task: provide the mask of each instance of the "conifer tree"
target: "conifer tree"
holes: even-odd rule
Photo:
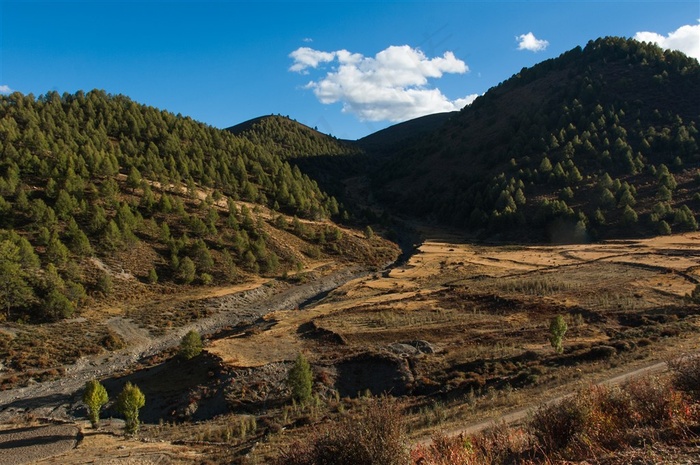
[[[99,421],[99,415],[101,408],[109,401],[107,392],[103,385],[96,379],[92,379],[86,383],[82,399],[88,410],[88,416],[93,428],[97,428]]]

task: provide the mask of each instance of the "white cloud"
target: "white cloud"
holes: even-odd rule
[[[302,41],[308,43],[313,42],[313,39],[308,37],[304,38],[303,37]]]
[[[289,71],[302,72],[309,68],[316,68],[320,63],[332,61],[335,57],[335,53],[317,51],[308,47],[300,47],[289,55],[294,59],[295,63],[290,67]]]
[[[325,63],[333,63],[333,68],[320,79],[311,81],[304,87],[312,90],[320,102],[326,104],[342,102],[343,112],[352,113],[364,121],[402,121],[433,113],[458,110],[475,100],[476,95],[470,95],[460,99],[450,100],[439,89],[428,86],[428,78],[439,78],[448,73],[463,74],[469,71],[466,63],[456,58],[452,52],[446,52],[442,57],[428,58],[421,50],[405,46],[391,46],[371,57],[343,50],[324,52],[302,47],[289,54],[295,61],[288,70],[305,74]]]
[[[534,52],[544,51],[550,43],[546,40],[541,40],[536,38],[532,32],[529,32],[515,37],[518,42],[518,50],[526,50]]]
[[[634,39],[640,41],[654,43],[665,49],[677,50],[682,52],[689,56],[700,60],[700,24],[696,25],[685,25],[670,33],[666,36],[653,32],[642,31],[635,34]]]
[[[13,90],[7,85],[0,85],[0,94],[9,94],[13,92]]]

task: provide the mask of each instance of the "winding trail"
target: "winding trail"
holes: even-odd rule
[[[536,408],[540,406],[555,404],[575,395],[575,391],[552,398],[544,402],[533,403],[509,412],[498,417],[492,417],[468,425],[441,431],[445,436],[456,436],[462,434],[467,436],[476,434],[497,424],[503,423],[510,425],[518,424],[527,418],[528,414]],[[632,379],[637,377],[662,373],[667,370],[667,362],[657,362],[650,365],[632,370],[606,379],[594,384],[609,386],[622,384]],[[427,435],[416,439],[414,444],[429,445],[433,438]]]

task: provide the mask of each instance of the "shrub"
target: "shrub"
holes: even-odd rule
[[[308,440],[294,444],[277,459],[276,465],[407,465],[410,459],[405,425],[400,406],[396,401],[386,397],[368,399],[358,416],[349,416],[337,422],[325,425],[317,429]]]
[[[672,427],[686,422],[686,402],[681,393],[668,383],[662,381],[657,377],[646,377],[629,382],[624,387],[625,391],[629,393],[634,409],[633,417],[635,426],[648,426],[656,428]]]
[[[185,257],[179,262],[176,275],[179,280],[184,283],[187,284],[191,283],[194,279],[196,275],[196,267],[193,261],[189,257]]]
[[[629,445],[633,433],[647,428],[682,431],[689,424],[691,408],[680,393],[658,378],[650,377],[629,382],[622,386],[594,386],[558,403],[542,407],[534,413],[528,424],[528,430],[537,441],[545,454],[555,454],[573,459],[590,457],[590,450],[607,451],[624,448]]]
[[[674,387],[681,391],[688,393],[696,402],[700,400],[700,357],[691,355],[687,355],[668,362],[668,365],[672,373],[672,383]]]
[[[588,406],[577,398],[573,398],[564,402],[543,406],[535,411],[528,423],[528,429],[546,452],[555,452],[563,450],[572,444],[582,430],[589,413]]]
[[[478,464],[483,463],[477,455],[471,443],[470,439],[461,434],[457,436],[448,436],[441,432],[437,432],[433,435],[431,444],[427,446],[423,445],[419,445],[411,451],[411,463],[426,465],[451,465],[455,464],[466,465]]]

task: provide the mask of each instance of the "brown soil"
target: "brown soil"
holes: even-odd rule
[[[79,428],[73,425],[59,424],[58,425],[17,427],[0,430],[0,465],[19,465],[33,463],[64,453],[73,449],[78,442]]]
[[[297,309],[302,301],[298,287],[290,284],[263,285],[240,294],[225,294],[182,306],[195,317],[201,308],[211,313],[202,320],[212,337],[207,346],[207,364],[189,367],[167,360],[112,381],[116,385],[130,379],[146,387],[157,398],[148,419],[156,423],[158,418],[203,419],[214,426],[216,409],[222,407],[235,415],[255,415],[260,421],[255,435],[237,440],[228,450],[247,455],[263,434],[271,446],[260,443],[252,454],[262,463],[292,436],[305,434],[305,426],[322,418],[316,406],[310,412],[289,410],[285,374],[299,351],[305,353],[314,366],[316,402],[328,406],[327,416],[352,407],[358,394],[388,392],[405,398],[412,435],[418,439],[436,427],[453,430],[571,392],[576,388],[654,364],[678,352],[699,352],[700,307],[685,297],[700,281],[700,233],[643,240],[567,246],[493,246],[427,240],[404,266],[348,280],[337,279],[301,293],[308,297],[330,290],[317,301]],[[66,397],[54,399],[56,388],[12,392],[20,399],[4,409],[5,414],[46,404],[53,408],[66,402]],[[548,324],[555,315],[563,315],[568,324],[563,354],[555,354],[548,341]],[[124,319],[114,321],[112,329],[131,343],[147,336]],[[177,343],[177,332],[166,330],[167,343],[159,342],[136,355],[153,355]],[[68,392],[75,392],[95,369],[80,371]],[[200,431],[204,426],[186,423],[178,437],[187,437],[187,431]],[[200,434],[229,436],[226,426],[212,427],[215,433]],[[126,359],[120,366],[133,366],[136,358]]]

